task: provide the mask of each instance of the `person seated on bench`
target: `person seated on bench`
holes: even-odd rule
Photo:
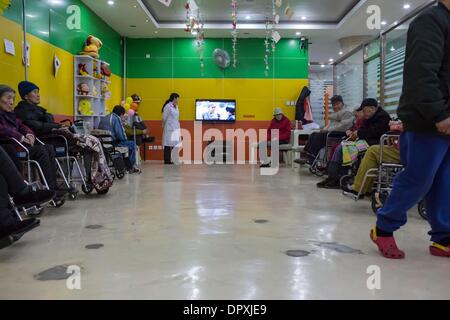
[[[145,143],[150,143],[154,142],[155,138],[150,136],[149,135],[149,130],[146,125],[142,119],[139,115],[139,111],[140,105],[142,101],[139,95],[134,94],[130,97],[133,99],[133,103],[129,112],[128,116],[128,120],[125,124],[126,133],[129,140],[134,141],[139,146]],[[136,135],[136,137],[133,136]]]
[[[19,141],[26,147],[30,154],[30,158],[38,162],[41,167],[49,188],[52,190],[56,191],[58,202],[69,191],[66,189],[57,187],[56,175],[57,173],[54,147],[50,145],[35,145],[36,138],[34,132],[29,128],[23,124],[13,111],[15,99],[15,90],[8,86],[4,85],[0,85],[0,138],[7,139],[13,138]],[[15,158],[16,154],[10,154],[11,157]]]
[[[9,245],[16,241],[27,232],[39,226],[40,221],[34,218],[28,219],[22,222],[17,219],[11,209],[10,195],[16,207],[32,207],[52,200],[56,194],[53,191],[45,190],[34,191],[31,187],[26,185],[22,177],[7,153],[0,147],[0,177],[0,249]]]
[[[355,119],[354,115],[350,111],[346,109],[342,96],[336,95],[331,98],[331,102],[333,110],[333,113],[329,114],[329,125],[319,132],[315,132],[311,134],[302,154],[301,158],[293,161],[300,164],[312,163],[320,150],[326,146],[327,138],[329,133],[336,133],[336,137],[340,136],[345,137],[345,132],[353,126]]]
[[[125,120],[125,107],[118,105],[113,108],[112,113],[102,118],[98,127],[98,129],[103,130],[110,131],[115,144],[119,147],[126,147],[128,150],[128,169],[127,167],[129,173],[140,173],[141,171],[136,164],[136,144],[132,141],[128,140],[126,134],[125,129],[123,123]]]
[[[83,156],[86,175],[89,183],[91,179],[91,169],[93,156],[93,152],[88,148],[82,148],[78,146],[74,137],[73,133],[69,131],[68,127],[61,124],[56,123],[52,114],[48,113],[46,109],[40,106],[41,100],[39,87],[35,84],[27,81],[22,81],[18,86],[19,93],[22,99],[17,106],[14,111],[18,118],[39,137],[48,136],[53,134],[62,135],[68,138],[69,147],[69,151],[77,153],[80,151]],[[50,139],[45,142],[54,145],[58,145],[61,143],[60,139]]]
[[[266,149],[271,147],[271,142],[275,139],[279,140],[279,145],[285,145],[290,143],[292,127],[292,123],[283,113],[281,108],[276,108],[273,114],[274,118],[271,122],[269,127],[267,130],[267,141],[262,142],[259,144],[259,148],[264,148]],[[262,168],[271,167],[271,162],[266,162],[261,165]],[[272,133],[271,130],[279,130],[278,136],[272,137]],[[281,157],[281,151],[280,153],[280,159]]]

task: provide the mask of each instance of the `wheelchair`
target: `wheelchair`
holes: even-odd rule
[[[102,145],[102,147],[108,162],[108,166],[112,169],[113,173],[113,177],[120,180],[124,178],[126,174],[126,166],[124,160],[124,155],[128,154],[128,149],[126,148],[119,147],[115,144],[114,139],[110,131],[96,129],[91,131],[91,134],[97,138],[98,138]]]
[[[321,177],[326,174],[328,164],[333,152],[337,144],[338,146],[346,137],[345,133],[339,132],[328,132],[325,147],[320,150],[316,156],[311,155],[309,156],[314,157],[314,159],[309,167],[309,171],[316,176]]]
[[[378,168],[369,169],[364,178],[361,190],[358,190],[358,194],[353,198],[357,202],[363,194],[363,188],[369,179],[375,179],[372,192],[371,201],[371,207],[374,214],[377,214],[378,210],[383,207],[392,189],[395,176],[405,168],[402,164],[390,163],[384,161],[383,158],[385,146],[393,143],[397,143],[400,137],[399,133],[389,132],[391,133],[384,134],[380,139],[380,155]],[[344,188],[344,186],[353,184],[354,179],[357,173],[358,168],[355,168],[352,173],[341,178],[341,187]],[[427,220],[425,205],[424,201],[421,201],[418,205],[418,210],[419,214],[423,219]]]
[[[22,173],[26,178],[25,183],[36,190],[50,189],[45,176],[40,165],[37,161],[31,159],[29,151],[27,147],[15,138],[2,138],[0,141],[0,145],[12,145],[18,148],[16,155],[18,160],[22,165]],[[62,207],[65,203],[65,199],[63,198],[58,200],[52,200],[44,205],[36,205],[29,207],[17,207],[11,198],[11,208],[18,216],[23,222],[23,216],[27,216],[32,217],[42,215],[46,204],[56,208]],[[64,172],[58,168],[58,172],[64,179]],[[36,142],[41,143],[43,142],[39,142],[36,138]]]
[[[57,165],[60,171],[66,171],[67,178],[64,178],[62,182],[70,189],[69,195],[70,199],[74,200],[78,197],[78,192],[75,186],[77,184],[81,184],[81,191],[86,194],[91,194],[95,188],[92,184],[88,182],[89,180],[84,171],[80,165],[81,160],[84,169],[84,161],[82,148],[76,148],[78,147],[71,148],[67,138],[61,135],[47,135],[38,139],[41,143],[45,142],[54,146],[57,161]],[[107,189],[106,192],[102,191],[96,193],[102,194],[107,193]],[[77,177],[75,178],[73,174],[74,170]]]

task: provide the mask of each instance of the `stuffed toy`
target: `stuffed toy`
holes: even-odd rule
[[[107,83],[103,82],[102,84],[101,91],[103,97],[107,100],[109,100],[111,97],[111,93]]]
[[[93,86],[92,90],[92,94],[95,98],[96,97],[98,96],[98,92],[96,87],[94,86]]]
[[[93,74],[94,78],[101,79],[102,79],[102,75],[98,72],[98,68],[97,64],[94,64],[93,69]]]
[[[88,96],[90,93],[90,89],[88,84],[86,83],[80,83],[77,88],[78,94],[79,95]]]
[[[110,69],[109,65],[108,65],[104,63],[102,63],[101,66],[101,71],[102,75],[104,75],[106,77],[110,77],[112,73]]]
[[[86,64],[84,64],[80,63],[78,66],[79,71],[79,75],[84,76],[89,76],[89,74],[87,70]]]
[[[79,101],[79,105],[78,110],[79,111],[81,115],[91,116],[95,114],[94,113],[92,109],[92,105],[90,101],[86,99],[82,99]]]
[[[0,0],[0,15],[2,15],[5,10],[9,9],[9,8],[11,4],[11,0]]]
[[[85,42],[83,51],[80,52],[81,55],[87,55],[97,59],[99,58],[99,50],[102,48],[103,44],[101,40],[91,35],[90,35]]]

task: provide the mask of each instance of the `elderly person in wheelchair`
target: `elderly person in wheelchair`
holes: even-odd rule
[[[56,179],[57,173],[55,154],[54,148],[48,145],[44,145],[36,143],[36,137],[33,131],[22,123],[17,117],[13,110],[15,98],[15,90],[5,85],[0,85],[0,139],[2,139],[2,143],[9,146],[8,150],[11,158],[15,160],[18,155],[25,154],[28,161],[32,160],[38,163],[42,171],[43,177],[41,177],[47,188],[56,192],[56,202],[62,202],[68,190],[63,188],[58,188]]]
[[[22,81],[18,86],[19,92],[22,100],[14,110],[18,118],[20,118],[24,124],[33,130],[39,138],[47,144],[53,145],[58,150],[63,150],[62,154],[57,153],[56,156],[65,159],[68,154],[70,157],[67,170],[71,171],[70,161],[76,162],[76,166],[79,171],[77,157],[82,156],[84,165],[85,173],[82,179],[82,188],[85,193],[90,193],[94,187],[101,193],[106,192],[112,184],[112,177],[109,177],[110,173],[101,171],[109,171],[99,162],[105,162],[100,142],[94,137],[88,134],[81,135],[76,135],[68,119],[61,124],[56,123],[52,114],[48,113],[46,109],[40,106],[41,99],[39,87],[33,83],[26,81]],[[68,182],[71,196],[77,194],[75,189],[71,184],[72,182],[70,178]],[[71,177],[71,172],[65,172],[66,176]]]
[[[46,190],[33,190],[30,186],[26,184],[7,153],[0,147],[0,178],[0,249],[10,245],[18,240],[26,233],[39,226],[41,222],[37,219],[32,217],[28,219],[24,220],[14,214],[17,208],[27,208],[40,205],[52,200],[56,194],[52,191]]]

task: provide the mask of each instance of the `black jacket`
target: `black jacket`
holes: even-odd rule
[[[304,117],[305,115],[304,103],[306,99],[306,98],[310,96],[311,92],[309,88],[305,86],[302,90],[299,98],[296,105],[296,111],[295,120],[300,121],[302,121],[302,125],[307,124],[307,122]]]
[[[389,124],[391,120],[390,115],[386,111],[379,107],[375,114],[369,119],[365,120],[364,124],[358,131],[358,138],[365,140],[370,145],[375,145],[379,144],[381,136],[389,131],[390,127]]]
[[[53,116],[49,113],[43,108],[29,103],[25,101],[21,101],[18,105],[14,110],[17,116],[21,119],[23,123],[34,131],[37,136],[47,135],[51,133],[53,129],[62,127],[60,124],[55,123]]]
[[[406,131],[438,134],[435,124],[450,117],[449,91],[450,85],[450,11],[442,4],[429,8],[412,22],[409,28],[407,39],[406,56],[404,71],[403,91],[398,112],[398,116],[403,122]]]

